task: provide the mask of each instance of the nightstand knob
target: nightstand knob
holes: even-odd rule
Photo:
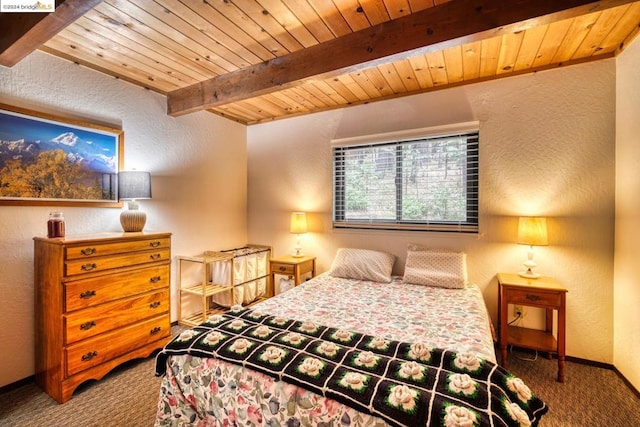
[[[150,246],[154,248],[160,247],[161,243],[160,241],[152,241],[151,243],[150,241]]]
[[[161,258],[161,254],[159,253],[155,253],[157,254],[151,254],[150,256],[151,260],[157,260]]]
[[[150,308],[154,309],[160,306],[161,304],[162,303],[158,301],[154,301],[154,302],[150,304]]]
[[[282,266],[280,266],[279,269],[281,271],[285,271],[286,269],[286,267]]]
[[[160,332],[163,329],[160,327],[156,327],[154,328],[150,331],[150,335],[154,335]]]
[[[150,278],[150,282],[153,283],[157,283],[161,280],[161,276],[154,276]]]
[[[536,301],[540,300],[541,297],[539,295],[527,294],[526,297],[527,300],[535,302]]]

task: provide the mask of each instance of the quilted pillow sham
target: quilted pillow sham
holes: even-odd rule
[[[450,252],[441,252],[429,250],[427,251],[408,251],[405,266],[405,270],[403,282],[407,283],[438,287],[459,289],[464,287],[467,282],[466,253]]]
[[[391,282],[391,276],[393,265],[395,261],[395,256],[389,253],[365,249],[345,248],[339,248],[329,271],[329,276],[338,277],[387,283]]]

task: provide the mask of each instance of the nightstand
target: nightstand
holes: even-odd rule
[[[564,367],[565,363],[566,313],[566,297],[567,289],[561,286],[555,279],[548,277],[541,277],[537,279],[527,279],[515,274],[499,273],[497,277],[499,285],[499,306],[498,311],[499,323],[499,345],[501,352],[502,365],[506,368],[508,367],[507,348],[509,344],[524,348],[557,353],[558,359],[558,382],[565,382]],[[539,330],[508,325],[508,304],[514,304],[526,306],[544,308],[546,312],[545,319],[545,330]],[[553,335],[553,311],[557,310],[557,340]]]
[[[307,256],[296,257],[292,256],[282,256],[284,257],[272,258],[270,261],[271,279],[271,283],[269,291],[271,297],[274,295],[275,279],[275,274],[286,275],[294,279],[294,286],[298,286],[301,282],[301,276],[307,273],[311,273],[311,277],[314,277],[316,273],[315,262],[317,257]]]

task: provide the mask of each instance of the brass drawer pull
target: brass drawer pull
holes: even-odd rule
[[[160,247],[161,243],[160,241],[152,241],[151,243],[150,241],[150,246],[154,248]]]
[[[154,276],[150,278],[150,282],[153,283],[157,283],[161,280],[161,276]]]
[[[539,300],[542,298],[538,295],[531,294],[527,294],[526,297],[526,299],[530,301],[534,301],[534,302]]]
[[[86,263],[88,264],[84,264],[81,266],[81,270],[86,271],[91,271],[96,268],[97,268],[97,264],[95,263]]]
[[[162,303],[158,301],[154,301],[154,302],[150,304],[150,308],[154,309],[160,306],[161,304]]]
[[[90,322],[86,322],[80,325],[80,329],[85,331],[91,329],[91,328],[96,326],[96,322],[94,321],[88,321]]]
[[[89,299],[95,296],[96,295],[96,291],[94,290],[91,290],[80,293],[80,297],[82,299]]]
[[[286,271],[287,268],[284,266],[280,266],[279,269],[281,271]]]
[[[150,257],[152,260],[157,260],[161,258],[161,254],[157,253],[155,254],[151,254]]]
[[[90,247],[83,249],[80,251],[82,255],[88,256],[92,255],[96,253],[96,248]]]
[[[98,352],[96,351],[92,351],[82,356],[82,361],[85,362],[92,360],[92,359],[98,355]]]
[[[160,332],[163,329],[160,327],[155,327],[150,331],[150,335],[154,335]]]

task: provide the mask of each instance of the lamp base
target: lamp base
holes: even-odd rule
[[[532,272],[530,271],[522,271],[517,274],[522,277],[532,279],[536,279],[542,276],[540,275],[542,274]]]
[[[121,226],[125,232],[141,232],[146,224],[146,214],[139,210],[122,210],[120,217]]]
[[[296,244],[294,247],[294,251],[292,255],[292,256],[297,258],[300,257],[304,256],[304,253],[303,255],[302,250],[300,234],[296,234]]]
[[[532,279],[536,279],[542,276],[538,273],[535,273],[533,270],[537,265],[533,259],[533,246],[530,246],[528,253],[528,257],[526,261],[522,262],[526,270],[518,273],[521,277]]]

